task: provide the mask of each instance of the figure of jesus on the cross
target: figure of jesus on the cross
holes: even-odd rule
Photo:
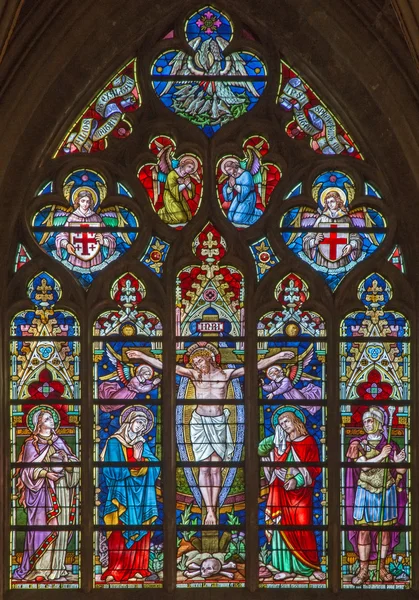
[[[223,407],[227,399],[228,386],[232,379],[242,377],[245,371],[244,367],[234,368],[221,368],[219,351],[212,343],[198,343],[190,347],[186,355],[187,361],[186,366],[176,365],[176,373],[182,377],[189,378],[195,389],[195,397],[199,403],[193,412],[189,423],[191,444],[195,460],[200,463],[199,470],[198,483],[206,509],[205,525],[216,525],[218,502],[221,489],[221,474],[222,468],[218,463],[231,460],[234,450],[234,446],[228,421],[229,411]],[[276,362],[293,358],[294,354],[290,351],[281,351],[276,354],[258,362],[258,370],[264,370]],[[140,359],[158,370],[162,369],[161,361],[138,350],[129,350],[126,355],[131,359]]]

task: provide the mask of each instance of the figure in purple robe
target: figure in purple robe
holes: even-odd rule
[[[394,577],[387,571],[385,563],[386,558],[400,542],[400,534],[396,531],[387,531],[383,528],[390,526],[405,526],[407,497],[405,468],[397,468],[396,464],[406,460],[406,453],[392,440],[388,441],[386,426],[387,413],[381,407],[372,406],[363,415],[363,427],[365,434],[351,439],[347,453],[348,460],[357,466],[346,469],[346,484],[345,497],[347,525],[366,525],[369,529],[348,531],[348,538],[360,562],[360,569],[352,578],[352,585],[362,585],[370,579],[369,567],[370,561],[377,561],[378,576],[381,581],[388,584]],[[388,463],[386,468],[373,466],[363,467],[363,463]],[[370,529],[377,526],[376,531]]]
[[[13,579],[39,582],[44,581],[66,581],[70,574],[65,565],[66,552],[71,535],[68,531],[55,530],[54,526],[73,526],[75,518],[77,498],[76,487],[79,481],[79,469],[71,464],[78,460],[64,440],[55,432],[54,421],[54,409],[49,410],[44,406],[33,415],[33,433],[25,440],[17,462],[28,463],[34,466],[27,466],[16,469],[17,487],[20,494],[19,503],[26,510],[28,526],[45,526],[46,530],[28,530],[26,534],[22,562],[13,574]]]
[[[126,373],[127,369],[120,362],[115,360],[114,364],[117,368],[118,381],[109,381],[101,383],[98,388],[100,398],[108,400],[118,399],[127,401],[136,398],[138,394],[146,394],[160,385],[161,379],[157,377],[153,378],[153,369],[148,365],[143,364],[138,366],[135,371],[135,376],[127,380]],[[100,405],[101,411],[110,412],[122,408],[125,404],[109,405]]]
[[[286,399],[294,401],[309,400],[320,400],[322,393],[321,388],[313,383],[309,383],[303,387],[299,389],[294,386],[301,380],[313,379],[312,377],[305,374],[303,370],[310,362],[314,353],[313,347],[307,354],[307,355],[295,365],[292,365],[288,375],[280,365],[273,365],[267,371],[267,376],[270,380],[270,383],[262,385],[262,389],[267,393],[267,398],[271,399],[277,396],[281,396]],[[318,406],[308,405],[310,406],[300,405],[305,409],[312,414],[315,414],[319,408]]]
[[[94,205],[94,198],[91,192],[83,190],[78,193],[74,200],[74,211],[66,220],[64,226],[70,231],[63,231],[57,235],[55,241],[57,257],[61,260],[65,260],[78,270],[91,268],[101,264],[104,260],[116,253],[116,237],[111,233],[107,232],[101,233],[96,228],[104,228],[105,224],[101,216],[93,211]],[[77,228],[76,233],[71,233],[71,228]],[[89,231],[89,227],[94,227],[95,231]]]

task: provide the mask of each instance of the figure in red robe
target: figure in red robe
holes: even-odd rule
[[[272,565],[278,571],[273,578],[278,581],[294,579],[297,575],[322,581],[327,575],[321,570],[314,531],[309,528],[313,526],[312,512],[315,480],[322,470],[317,466],[310,466],[305,463],[319,463],[319,453],[315,439],[308,434],[304,423],[305,419],[302,410],[295,406],[284,406],[276,412],[277,422],[274,435],[264,439],[259,446],[259,455],[277,463],[274,467],[264,468],[269,484],[269,492],[265,512],[265,520],[268,525],[297,526],[302,529],[277,529],[266,532],[271,544],[272,556]],[[306,466],[297,466],[299,462],[306,464]]]

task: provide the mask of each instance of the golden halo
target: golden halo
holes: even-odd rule
[[[223,159],[222,160],[220,164],[220,169],[224,175],[229,176],[225,169],[225,166],[227,162],[237,162],[239,167],[240,167],[240,161],[234,156],[229,156],[231,157],[226,157]]]
[[[154,416],[151,410],[147,407],[143,405],[135,405],[127,407],[123,410],[120,416],[120,425],[122,426],[128,418],[131,413],[134,412],[141,414],[147,419],[147,424],[146,428],[143,433],[144,435],[150,432],[154,425]]]
[[[217,361],[217,357],[220,353],[216,346],[212,344],[207,342],[208,343],[202,344],[197,343],[190,346],[185,354],[188,362],[191,362],[194,354],[204,351],[211,355],[214,361]]]
[[[319,199],[320,204],[324,210],[325,206],[325,196],[332,191],[333,191],[337,192],[340,197],[343,201],[345,207],[347,205],[348,201],[346,194],[341,188],[337,187],[328,187],[320,194]]]
[[[73,192],[72,190],[71,196],[70,203],[74,208],[74,202],[76,195],[80,195],[80,192],[85,192],[87,191],[91,193],[93,197],[94,203],[92,210],[95,210],[98,206],[100,202],[99,203],[99,198],[97,192],[92,187],[88,186],[78,186]]]
[[[189,154],[185,154],[181,156],[179,160],[179,166],[186,160],[193,162],[194,166],[194,171],[192,172],[196,172],[197,171],[199,167],[199,163],[197,159],[193,155]]]

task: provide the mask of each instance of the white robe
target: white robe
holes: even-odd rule
[[[222,461],[230,461],[234,450],[234,446],[229,425],[228,424],[228,418],[230,413],[228,409],[224,409],[223,414],[216,416],[204,416],[199,414],[195,411],[193,411],[190,422],[190,437],[195,461],[202,461],[207,459],[214,453],[218,455]]]

